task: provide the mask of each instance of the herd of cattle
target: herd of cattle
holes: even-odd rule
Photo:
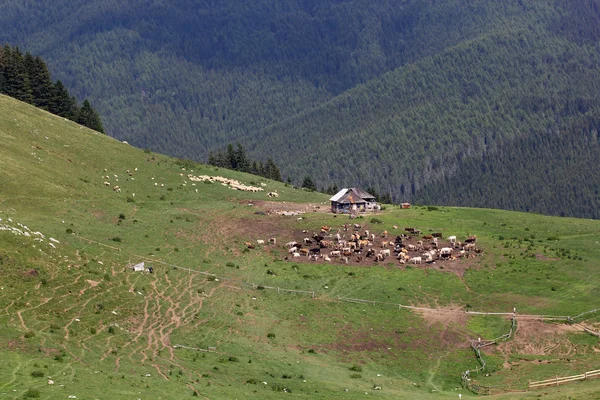
[[[436,232],[425,235],[418,229],[407,227],[404,233],[393,236],[386,231],[376,234],[365,229],[359,224],[346,224],[340,229],[334,232],[329,226],[323,226],[318,233],[285,243],[283,247],[287,250],[286,260],[297,259],[304,257],[313,262],[323,261],[328,262],[336,261],[347,264],[361,263],[370,261],[379,263],[394,258],[399,264],[413,264],[432,263],[438,260],[455,260],[465,257],[473,257],[483,251],[476,246],[477,237],[473,235],[468,236],[463,242],[459,241],[456,236],[449,236],[444,240],[442,233]],[[267,242],[272,245],[277,245],[277,238],[271,238]],[[246,247],[255,248],[254,243],[246,242]],[[257,240],[258,245],[266,244],[264,240]],[[301,231],[305,236],[308,231]]]

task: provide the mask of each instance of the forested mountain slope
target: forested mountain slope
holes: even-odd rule
[[[561,145],[553,149],[552,158],[582,157],[577,136],[597,137],[600,108],[599,82],[600,57],[596,46],[578,45],[542,30],[525,29],[518,32],[492,34],[456,47],[408,67],[400,69],[344,93],[317,109],[270,128],[256,143],[257,148],[267,144],[279,158],[276,163],[287,166],[287,172],[295,176],[307,172],[308,165],[318,178],[348,184],[353,181],[363,185],[375,184],[379,192],[390,192],[399,200],[427,199],[434,202],[455,202],[450,193],[428,194],[425,185],[433,189],[438,181],[464,178],[464,168],[468,168],[474,184],[485,178],[494,186],[494,172],[479,168],[476,173],[471,167],[475,159],[499,151],[520,158],[530,157],[530,164],[544,156],[521,146],[527,137],[534,146],[537,140],[553,141],[547,135],[562,135]],[[565,212],[572,215],[570,208],[578,208],[581,216],[598,215],[592,207],[583,212],[579,204],[581,197],[573,196],[565,203],[561,201],[560,209],[548,208],[520,200],[509,207],[558,214]],[[525,188],[530,186],[541,177],[520,172],[516,163],[504,166],[509,176],[519,174]],[[561,179],[569,179],[580,170],[549,163],[545,167]],[[288,137],[302,137],[309,149],[300,156],[292,152],[296,145]],[[489,191],[481,194],[480,206],[500,206]],[[597,185],[592,178],[579,181],[580,192],[591,192]],[[596,158],[600,152],[597,141],[590,139],[588,150],[591,156],[576,163]],[[551,196],[545,202],[551,205],[557,200]],[[557,193],[550,186],[549,193]]]
[[[261,0],[246,5],[230,0],[220,2],[180,0],[174,2],[133,0],[125,4],[106,0],[92,2],[68,1],[11,0],[0,5],[0,39],[44,56],[53,71],[78,97],[90,98],[101,112],[108,133],[138,146],[188,158],[206,159],[208,152],[235,141],[247,147],[251,156],[266,160],[269,155],[296,184],[308,173],[321,188],[330,184],[374,186],[380,193],[390,192],[396,200],[421,200],[459,202],[447,192],[439,196],[435,185],[462,176],[463,163],[476,163],[480,158],[498,151],[519,154],[518,140],[558,131],[567,136],[581,131],[581,125],[592,124],[598,116],[599,0],[486,1],[366,0],[333,1]],[[579,203],[557,209],[541,209],[520,199],[518,208],[553,213],[582,209]],[[491,192],[482,192],[482,205],[490,205]],[[594,215],[587,205],[579,216]],[[560,148],[567,154],[574,154],[574,148]],[[494,175],[485,174],[485,179],[493,181]]]
[[[525,10],[517,1],[502,6],[483,2],[444,2],[433,6],[425,1],[360,0],[340,2],[336,1],[261,0],[245,6],[231,0],[218,2],[181,0],[176,2],[134,0],[125,4],[104,0],[91,3],[78,0],[43,3],[38,0],[8,1],[0,9],[0,40],[23,46],[47,57],[58,77],[80,97],[89,97],[100,107],[107,129],[112,135],[143,147],[191,158],[205,158],[208,151],[231,141],[254,135],[265,127],[311,108],[357,84],[481,34],[494,25],[504,25]]]

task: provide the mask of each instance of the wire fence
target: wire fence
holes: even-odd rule
[[[485,369],[487,364],[481,353],[481,348],[503,341],[510,339],[513,335],[516,329],[516,325],[517,321],[516,314],[513,313],[511,319],[511,326],[509,332],[494,339],[488,340],[472,340],[470,343],[470,347],[474,350],[476,358],[480,365],[474,369],[469,369],[461,374],[461,383],[463,387],[477,394],[491,394],[491,387],[489,386],[477,385],[472,381],[471,374],[481,372]]]

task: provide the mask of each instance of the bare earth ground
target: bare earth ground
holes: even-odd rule
[[[256,218],[249,219],[229,218],[219,221],[215,228],[217,235],[211,229],[211,234],[201,239],[213,242],[217,236],[221,239],[236,237],[243,243],[248,242],[254,244],[257,250],[276,249],[283,260],[286,256],[292,260],[284,246],[285,243],[294,241],[302,244],[304,238],[310,238],[317,232],[300,230],[297,226],[301,221],[302,214],[290,216],[278,214],[282,212],[303,212],[303,210],[314,210],[322,213],[330,211],[327,206],[315,204],[305,204],[259,201],[252,202],[242,202],[242,204],[250,205],[266,215],[256,215]],[[410,264],[412,268],[431,269],[453,273],[462,278],[466,270],[478,267],[477,259],[479,255],[473,252],[469,252],[467,257],[454,260],[437,260],[432,263]],[[347,263],[339,259],[332,259],[331,263],[337,263],[363,267],[378,266],[384,268],[394,268],[405,269],[409,264],[402,264],[397,261],[392,252],[391,256],[378,263],[372,258],[367,258],[363,256],[361,261],[356,255],[350,256]],[[383,230],[375,225],[360,220],[362,234],[366,229],[376,235],[372,248],[377,252],[383,249],[382,243],[386,241],[394,243],[395,237],[405,232],[400,228],[390,231],[386,238],[382,237]],[[343,239],[349,239],[353,231],[353,221],[346,218],[340,219],[340,226],[331,226],[327,240],[332,240],[335,233],[339,232]],[[425,245],[430,244],[430,240],[426,240],[419,236],[414,236],[404,241],[405,245],[416,244],[421,239]],[[302,256],[299,261],[304,262],[326,263],[322,258],[316,261],[308,261],[308,257]],[[448,240],[440,239],[438,248],[450,247]],[[421,257],[422,251],[408,251],[410,257]],[[268,238],[277,238],[277,246],[268,245]],[[256,240],[263,240],[267,243],[263,246],[257,245]],[[316,248],[317,244],[313,243],[304,246],[304,248]],[[328,255],[331,249],[322,249],[321,254]],[[344,230],[344,222],[348,223],[348,231]],[[393,245],[385,248],[393,249]]]

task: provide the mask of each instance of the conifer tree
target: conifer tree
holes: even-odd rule
[[[5,74],[4,72],[6,67],[5,62],[6,62],[5,53],[4,47],[1,47],[0,50],[0,92],[1,94],[5,94],[6,87],[5,86]]]
[[[31,93],[23,56],[18,47],[11,49],[7,44],[4,49],[5,63],[4,75],[5,87],[5,94],[12,97],[25,102],[31,103]]]
[[[235,170],[237,168],[236,155],[234,148],[232,144],[227,145],[226,155],[227,163],[225,167],[231,169]]]
[[[104,133],[104,129],[99,116],[95,110],[91,106],[91,105],[87,99],[83,103],[81,108],[78,113],[76,122],[89,128],[95,130],[99,132]]]
[[[33,100],[33,104],[38,107],[49,110],[50,101],[52,96],[52,83],[50,74],[46,65],[39,56],[34,58],[27,52],[26,59],[26,66],[28,71],[29,81],[31,89],[31,93]]]
[[[235,151],[236,170],[244,172],[250,172],[250,162],[247,157],[246,152],[244,148],[240,143],[239,145],[238,143],[236,153]]]
[[[310,190],[316,191],[317,189],[315,184],[312,179],[309,175],[306,175],[304,178],[303,182],[301,187]]]
[[[58,80],[53,87],[51,93],[51,97],[49,103],[49,110],[50,112],[68,119],[75,120],[78,113],[76,101],[70,96],[67,90],[64,86],[60,80]]]

